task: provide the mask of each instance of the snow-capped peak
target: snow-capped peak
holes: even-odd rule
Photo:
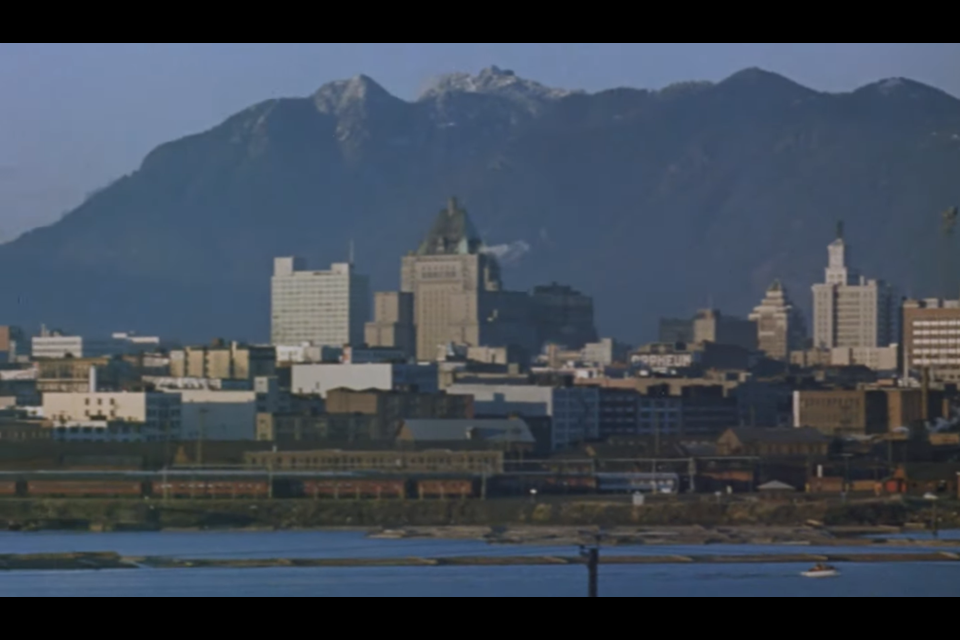
[[[421,95],[420,100],[428,99],[446,93],[478,93],[498,95],[511,98],[545,100],[558,99],[582,91],[571,91],[547,87],[539,83],[518,77],[514,71],[502,69],[496,66],[492,66],[475,75],[462,72],[447,74],[435,79]]]
[[[373,100],[398,100],[371,78],[365,75],[359,75],[347,80],[343,80],[327,83],[315,93],[313,99],[319,111],[326,113],[336,114],[353,104]]]
[[[885,95],[889,95],[905,85],[905,79],[898,77],[881,80],[876,86],[879,92]]]

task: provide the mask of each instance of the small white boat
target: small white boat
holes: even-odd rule
[[[839,577],[840,573],[836,568],[825,565],[818,565],[812,569],[801,574],[804,578],[821,579]]]

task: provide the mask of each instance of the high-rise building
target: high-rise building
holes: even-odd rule
[[[413,294],[417,353],[418,360],[436,360],[439,349],[447,345],[486,346],[518,346],[530,352],[538,351],[536,328],[531,320],[532,310],[529,296],[524,293],[503,291],[499,265],[495,257],[484,249],[483,243],[462,207],[453,198],[441,213],[417,251],[402,259],[401,291]]]
[[[538,328],[539,340],[542,344],[555,344],[571,350],[581,349],[589,343],[594,343],[599,339],[594,320],[594,306],[592,298],[581,293],[568,286],[554,283],[550,285],[535,287],[532,294],[534,313],[534,320]]]
[[[364,343],[364,327],[370,316],[370,294],[368,277],[357,273],[351,263],[334,263],[328,271],[309,271],[301,258],[284,257],[276,259],[272,284],[272,344],[277,345],[298,345],[309,343],[315,346],[342,347],[348,345],[360,345]]]
[[[659,329],[658,342],[666,344],[679,343],[690,343],[694,342],[694,323],[692,319],[670,318],[661,318],[659,324]]]
[[[0,361],[14,361],[18,355],[27,355],[28,351],[28,346],[25,342],[24,333],[19,327],[7,326],[0,326]]]
[[[928,300],[909,300],[903,303],[903,324],[904,330],[903,353],[904,375],[921,377],[924,369],[929,372],[932,381],[960,383],[960,300],[950,300],[930,299]]]
[[[814,314],[814,347],[823,349],[844,348],[871,348],[884,347],[900,343],[899,300],[892,287],[881,280],[869,280],[847,265],[850,249],[844,240],[841,226],[838,230],[838,237],[828,248],[829,260],[824,283],[813,284]]]
[[[693,342],[699,343],[704,342],[739,346],[749,350],[756,350],[758,346],[758,331],[755,322],[745,319],[722,315],[719,310],[709,309],[699,311],[695,316],[693,322]]]
[[[401,350],[408,358],[416,355],[416,330],[414,322],[414,301],[413,294],[408,292],[377,292],[374,297],[374,320],[365,326],[365,342],[370,347],[383,347]]]
[[[779,280],[774,282],[768,290],[764,299],[748,318],[757,324],[759,349],[767,354],[770,359],[788,360],[791,351],[804,349],[806,339],[806,324],[802,314],[792,303],[784,286]]]

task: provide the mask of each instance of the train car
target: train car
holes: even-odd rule
[[[476,481],[467,479],[447,479],[443,480],[420,480],[416,482],[416,495],[421,499],[453,499],[458,498],[463,499],[476,497],[477,493]]]
[[[592,494],[597,492],[597,479],[594,475],[539,473],[525,473],[500,476],[491,480],[488,485],[488,494],[507,496],[529,495],[531,490],[536,490],[539,494],[548,495]]]
[[[680,475],[672,473],[597,473],[598,491],[602,493],[630,493],[677,494],[681,489]]]
[[[587,493],[592,493],[596,491],[598,486],[597,479],[594,475],[547,475],[536,479],[539,486],[538,491],[546,494]]]
[[[165,482],[153,482],[151,487],[153,496],[157,498],[184,499],[266,499],[270,497],[270,487],[267,481],[212,481],[174,480]]]
[[[341,499],[403,499],[406,494],[406,482],[401,480],[363,479],[320,479],[303,481],[300,493],[301,497],[316,499],[326,498]]]
[[[26,494],[31,497],[59,497],[70,498],[93,497],[120,497],[139,498],[143,496],[144,488],[142,483],[126,481],[98,481],[62,480],[50,481],[44,480],[42,481],[28,481],[26,487]]]
[[[19,495],[19,487],[17,482],[13,481],[14,482],[0,482],[0,498],[5,497],[15,497]]]

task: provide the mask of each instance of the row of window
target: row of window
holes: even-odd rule
[[[955,339],[960,338],[960,329],[956,330],[921,330],[912,332],[914,336],[945,336],[952,337]]]

